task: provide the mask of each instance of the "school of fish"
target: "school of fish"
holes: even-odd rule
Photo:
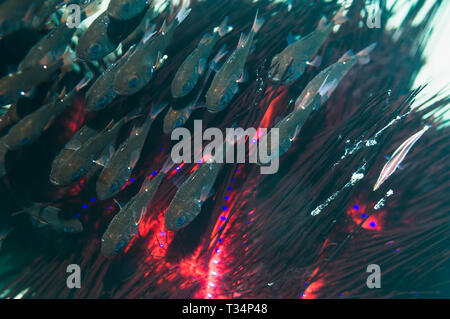
[[[0,79],[0,102],[4,111],[0,119],[0,178],[7,174],[6,158],[9,152],[18,150],[36,141],[65,109],[71,106],[76,95],[84,94],[86,111],[94,113],[112,106],[114,100],[134,95],[147,87],[156,72],[164,68],[168,46],[174,41],[175,31],[183,26],[191,11],[187,0],[175,8],[167,0],[158,12],[151,0],[111,0],[104,11],[100,11],[102,0],[59,0],[47,1],[7,0],[0,4],[0,39],[22,28],[49,29],[48,33],[34,45],[15,71]],[[255,39],[264,29],[274,27],[256,12],[253,24],[247,34],[242,33],[234,49],[216,45],[235,28],[226,16],[211,30],[206,30],[193,50],[180,65],[170,84],[170,92],[174,101],[188,97],[193,92],[198,91],[184,108],[172,108],[170,101],[147,108],[141,104],[118,120],[114,119],[99,129],[84,124],[62,148],[52,162],[49,180],[56,187],[68,187],[84,178],[88,180],[96,178],[96,192],[99,200],[113,199],[128,182],[139,160],[153,122],[164,112],[163,129],[165,135],[184,125],[195,110],[217,113],[232,107],[231,103],[249,77],[255,76],[246,70],[246,60],[255,48]],[[311,80],[296,99],[293,111],[275,125],[279,130],[280,150],[271,149],[272,156],[279,156],[288,151],[309,116],[325,103],[342,80],[356,65],[370,63],[370,54],[375,48],[375,42],[355,54],[350,50],[337,61],[324,69]],[[286,47],[272,58],[267,79],[276,85],[288,85],[301,77],[309,66],[319,68],[322,58],[317,54],[337,26],[347,22],[344,8],[336,12],[330,23],[324,16],[314,31],[304,37],[288,34]],[[121,252],[138,232],[138,227],[161,183],[174,164],[169,158],[156,175],[149,174],[139,191],[115,215],[101,238],[101,251],[107,257]],[[212,160],[205,160],[187,179],[179,183],[177,191],[165,213],[165,225],[168,231],[177,231],[189,225],[200,213],[203,203],[213,194],[213,185],[223,165]],[[57,76],[60,80],[66,73],[79,71],[81,65],[96,65],[102,72],[89,72],[70,90],[50,93],[45,104],[22,118],[17,111],[17,106],[23,100],[33,96],[35,87]],[[61,218],[60,209],[47,203],[27,203],[19,213],[27,213],[36,221],[67,233],[79,233],[84,229],[79,220]],[[425,128],[405,141],[394,153],[383,169],[374,187],[376,191],[396,169],[411,148],[429,127]],[[74,4],[79,6],[82,19],[96,17],[88,26],[73,28],[66,22],[72,18],[65,9]],[[132,129],[119,145],[120,133],[127,123],[132,123]],[[159,27],[153,23],[161,12],[171,12]],[[112,39],[109,34],[114,24],[121,31]],[[2,230],[0,241],[4,239],[11,230]]]

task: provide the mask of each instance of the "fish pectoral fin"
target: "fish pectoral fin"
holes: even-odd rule
[[[109,162],[112,157],[114,153],[114,148],[111,144],[102,154],[100,158],[98,160],[94,160],[93,162],[98,165],[103,167],[107,167]]]
[[[201,190],[200,197],[200,199],[199,197],[201,203],[205,202],[208,198],[213,196],[215,194],[215,190],[210,186],[212,185],[204,185]]]
[[[130,161],[129,166],[130,168],[134,168],[140,157],[140,150],[134,150],[130,155]]]
[[[26,92],[21,92],[20,95],[24,97],[31,98],[33,97],[35,92],[35,88],[32,89]]]
[[[113,201],[116,203],[120,210],[122,210],[122,206],[121,203],[114,198]]]
[[[200,75],[202,75],[206,69],[206,64],[207,66],[206,60],[203,58],[201,58],[198,63],[197,68],[197,73]]]
[[[55,119],[55,116],[52,116],[48,121],[45,126],[44,125],[43,131],[46,131],[53,123]]]
[[[247,81],[248,79],[248,72],[244,69],[243,69],[239,78],[237,81],[239,83],[243,83]]]
[[[244,46],[246,42],[247,36],[246,37],[245,33],[241,33],[240,36],[237,47],[239,48],[240,47]]]
[[[158,51],[158,52],[155,63],[154,67],[155,71],[157,69],[164,63],[165,59],[163,56],[162,52],[160,51]]]

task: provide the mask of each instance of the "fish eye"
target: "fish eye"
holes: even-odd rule
[[[22,139],[19,144],[22,145],[28,144],[31,140],[31,139],[30,137],[26,137]]]
[[[72,178],[71,176],[72,181],[76,180],[81,176],[84,174],[84,168],[80,168],[80,169],[76,171],[76,172],[72,174]]]
[[[63,229],[64,232],[68,233],[72,233],[73,232],[73,228],[69,227],[70,226],[65,226]]]
[[[225,106],[228,102],[228,97],[229,96],[225,95],[220,99],[220,106]]]
[[[182,226],[184,223],[185,225],[186,219],[184,216],[181,216],[179,217],[175,220],[175,226],[178,227]]]
[[[184,124],[184,120],[181,116],[181,118],[178,118],[175,124],[175,127],[179,127],[183,125]]]
[[[115,251],[115,252],[119,252],[125,245],[125,242],[122,240],[121,240],[116,244]]]
[[[98,101],[98,105],[101,106],[105,105],[107,101],[106,97],[104,96],[102,96]]]
[[[110,192],[113,193],[114,193],[118,190],[119,186],[117,182],[114,182],[110,187]]]
[[[131,78],[128,84],[130,88],[135,88],[138,84],[138,78],[136,77],[132,77],[134,78]]]
[[[183,91],[186,92],[190,91],[192,89],[192,85],[191,81],[188,81],[183,87]]]
[[[95,56],[100,53],[101,46],[99,45],[101,44],[94,44],[90,47],[89,51],[92,56]]]

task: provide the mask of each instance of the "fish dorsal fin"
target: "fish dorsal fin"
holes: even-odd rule
[[[155,26],[153,23],[148,30],[147,29],[141,41],[142,44],[145,44],[159,32],[155,31]],[[162,32],[162,30],[165,26],[165,20],[164,22],[160,32]]]
[[[247,37],[246,37],[245,33],[242,32],[240,35],[239,42],[238,40],[237,48],[239,48],[245,45]]]
[[[355,55],[353,51],[351,50],[347,51],[338,61],[338,62],[342,62],[341,63],[349,60],[355,57]]]

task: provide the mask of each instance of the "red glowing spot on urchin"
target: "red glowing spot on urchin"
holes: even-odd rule
[[[367,217],[367,214],[370,209],[367,208],[374,207],[361,203],[350,206],[346,213],[353,219],[355,225],[359,225],[364,219],[367,218],[362,225],[361,227],[365,229],[380,231],[383,230],[386,211],[382,210],[373,212],[371,216]],[[351,227],[351,231],[354,229]]]

